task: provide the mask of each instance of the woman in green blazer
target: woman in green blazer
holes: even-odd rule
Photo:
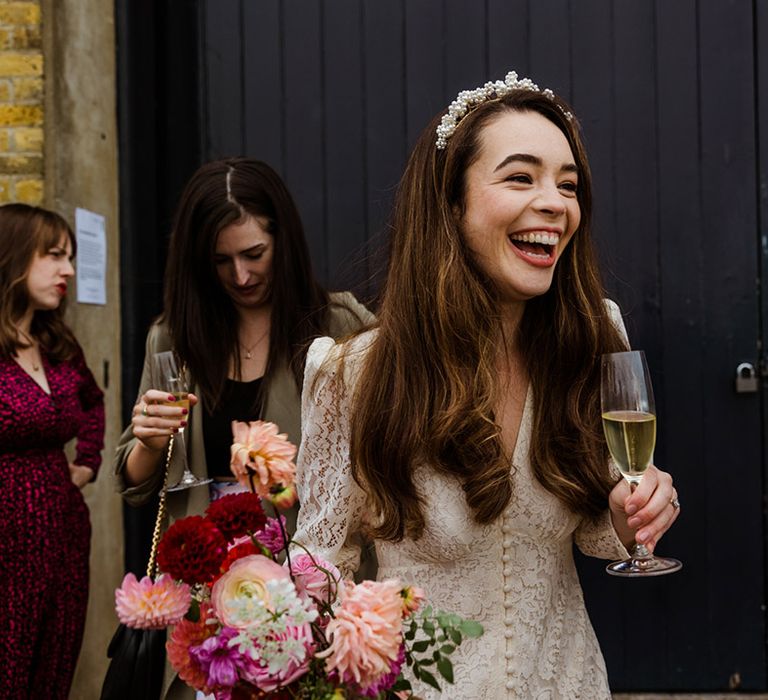
[[[230,479],[231,420],[271,420],[298,446],[301,436],[300,394],[307,348],[313,339],[326,334],[339,339],[373,320],[373,316],[349,293],[329,294],[314,278],[301,220],[292,198],[279,176],[265,163],[240,157],[208,163],[194,173],[179,201],[170,242],[164,286],[164,312],[148,333],[143,373],[131,422],[121,437],[113,463],[119,491],[132,506],[142,504],[162,488],[165,454],[171,436],[183,426],[190,470],[199,478]],[[152,377],[152,358],[156,353],[172,349],[192,379],[191,414],[184,414],[182,408],[162,404],[169,392],[158,390]],[[202,514],[209,503],[209,486],[199,486],[167,493],[168,522],[192,514]],[[178,680],[167,664],[163,698],[194,698],[194,692]],[[176,484],[184,469],[179,451],[174,450],[167,483]],[[292,533],[295,522],[295,508],[287,524]]]

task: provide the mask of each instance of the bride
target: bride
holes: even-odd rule
[[[440,693],[415,683],[414,692],[423,698],[610,698],[605,665],[585,609],[572,554],[572,543],[591,556],[625,558],[634,539],[652,549],[680,512],[670,475],[651,466],[634,494],[610,467],[600,423],[599,355],[629,347],[618,307],[605,299],[590,239],[591,185],[588,162],[575,118],[564,100],[511,73],[506,80],[460,95],[447,114],[437,116],[417,142],[399,187],[393,218],[390,264],[377,326],[340,346],[329,338],[315,340],[307,355],[302,410],[304,432],[298,462],[300,510],[296,539],[349,575],[358,565],[361,541],[374,541],[380,576],[420,585],[433,605],[483,623],[485,635],[463,643],[454,656],[455,684]]]

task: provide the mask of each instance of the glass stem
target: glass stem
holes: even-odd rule
[[[635,543],[632,549],[631,555],[633,563],[641,567],[649,561],[653,559],[653,555],[644,544]]]

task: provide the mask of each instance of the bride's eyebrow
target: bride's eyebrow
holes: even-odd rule
[[[542,159],[534,155],[523,153],[510,154],[498,164],[494,170],[494,173],[512,162],[521,162],[533,165],[540,166],[542,165]]]

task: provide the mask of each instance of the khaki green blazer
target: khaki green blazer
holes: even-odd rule
[[[281,431],[298,447],[301,437],[301,400],[300,391],[286,363],[276,368],[265,397],[264,420],[276,423]],[[160,467],[153,476],[141,484],[129,487],[123,479],[127,456],[136,443],[130,424],[121,436],[116,449],[113,466],[117,489],[128,504],[141,505],[160,489],[164,470]],[[348,292],[331,294],[329,335],[335,338],[343,337],[374,321],[375,317]],[[167,494],[167,509],[170,522],[187,515],[202,514],[209,504],[208,489],[197,487],[181,491],[171,492]],[[206,478],[207,472],[202,425],[202,410],[192,410],[190,423],[184,433],[190,469],[197,477]],[[139,398],[151,386],[151,358],[156,353],[172,349],[170,338],[164,326],[156,323],[151,328],[147,337],[144,364],[138,394]],[[176,483],[181,477],[183,466],[177,451],[171,459],[168,484]]]

